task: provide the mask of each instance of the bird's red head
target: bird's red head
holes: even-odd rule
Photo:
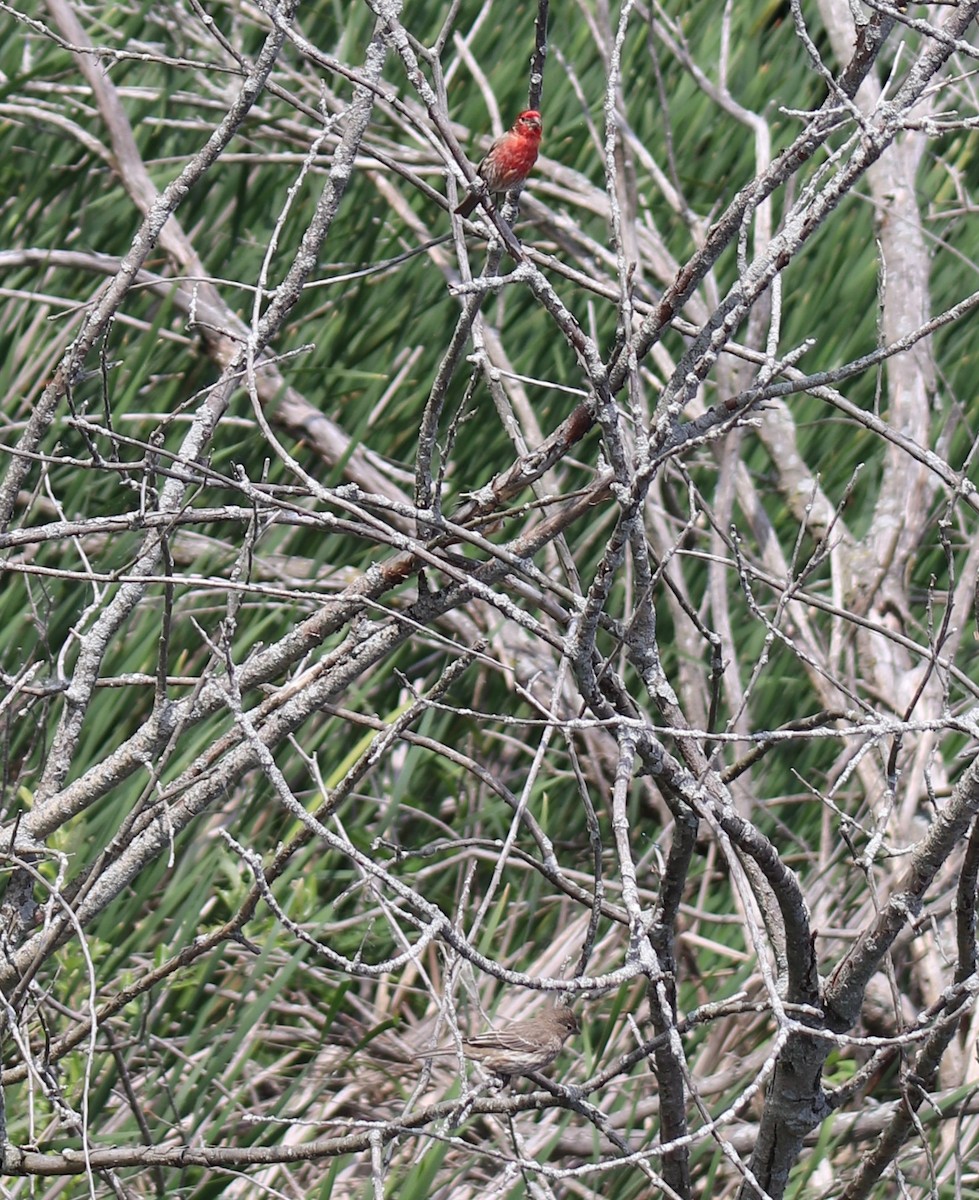
[[[536,110],[528,110],[519,114],[512,130],[524,136],[539,139],[542,131],[542,121],[540,112]]]

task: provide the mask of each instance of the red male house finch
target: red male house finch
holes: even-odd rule
[[[503,193],[527,178],[537,158],[542,132],[541,114],[535,110],[521,112],[510,130],[495,140],[477,168],[477,174],[486,183],[489,193]],[[459,216],[468,217],[475,208],[481,196],[481,190],[477,188],[469,194],[455,210]]]
[[[537,1071],[550,1064],[560,1053],[564,1042],[571,1035],[579,1032],[578,1021],[569,1007],[552,1007],[538,1016],[521,1021],[510,1022],[500,1029],[492,1029],[474,1036],[462,1038],[463,1054],[469,1059],[479,1061],[492,1073],[501,1076],[505,1086],[511,1077]],[[421,1059],[449,1056],[456,1054],[454,1047],[417,1052],[413,1057]]]

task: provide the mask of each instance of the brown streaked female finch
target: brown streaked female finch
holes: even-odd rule
[[[484,181],[490,194],[505,192],[526,179],[535,163],[540,145],[542,129],[541,114],[536,110],[528,110],[521,113],[510,130],[495,140],[477,168],[477,175]],[[454,210],[458,216],[467,217],[472,213],[484,193],[477,187]]]
[[[568,1037],[581,1031],[575,1015],[568,1006],[555,1006],[532,1018],[510,1022],[499,1028],[461,1039],[465,1057],[483,1064],[488,1071],[501,1077],[505,1086],[512,1076],[518,1076],[543,1069],[556,1059]],[[436,1048],[414,1053],[413,1058],[424,1059],[457,1055],[456,1048]]]

